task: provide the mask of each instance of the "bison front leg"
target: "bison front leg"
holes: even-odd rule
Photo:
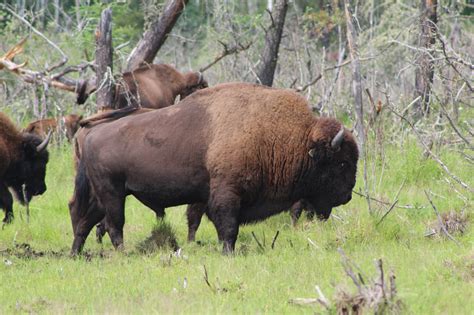
[[[302,201],[297,201],[299,202],[294,203],[290,209],[290,214],[293,228],[294,227],[296,227],[297,222],[299,219],[303,210],[303,205]]]
[[[96,225],[96,239],[97,243],[102,244],[102,242],[103,238],[107,231],[105,219],[104,219]]]
[[[201,220],[207,209],[207,204],[199,203],[194,204],[188,205],[186,212],[188,225],[188,242],[192,242],[195,241],[195,236],[200,224]]]
[[[13,220],[13,199],[11,194],[6,185],[2,183],[0,183],[0,208],[3,208],[5,212],[5,216],[3,220],[3,224],[8,224],[12,222]]]
[[[219,240],[223,242],[223,254],[230,254],[234,251],[239,229],[239,224],[238,217],[240,209],[240,197],[234,193],[232,189],[225,188],[225,186],[215,186],[219,187],[213,191],[211,189],[211,196],[209,205],[208,216],[215,226],[217,231]]]

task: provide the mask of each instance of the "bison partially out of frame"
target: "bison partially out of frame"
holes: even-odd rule
[[[75,182],[74,196],[70,203],[70,212],[74,235],[72,254],[80,253],[91,228],[105,217],[113,245],[117,248],[123,247],[123,234],[125,197],[131,194],[150,208],[163,208],[183,204],[204,203],[208,205],[207,214],[215,226],[225,253],[233,252],[240,224],[259,221],[283,211],[303,199],[315,209],[329,214],[333,207],[349,202],[355,184],[358,150],[353,135],[334,119],[313,117],[305,99],[294,92],[243,83],[227,83],[196,92],[175,106],[127,117],[91,128],[83,142],[81,156]]]
[[[29,202],[33,196],[41,194],[46,191],[45,177],[48,158],[48,153],[46,148],[51,136],[51,132],[44,140],[36,135],[20,131],[5,114],[0,113],[0,207],[4,209],[5,215],[3,222],[8,224],[13,218],[13,199],[11,194],[9,188],[13,190],[18,200],[22,203]]]

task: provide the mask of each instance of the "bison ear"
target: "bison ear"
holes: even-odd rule
[[[308,151],[308,155],[312,158],[311,159],[317,162],[320,161],[324,158],[325,154],[324,152],[325,152],[324,148],[320,146],[321,145],[317,143]]]

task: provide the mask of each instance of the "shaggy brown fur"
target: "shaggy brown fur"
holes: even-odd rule
[[[82,115],[71,114],[65,116],[61,118],[51,118],[39,120],[30,123],[23,131],[33,134],[35,134],[44,140],[51,129],[55,133],[58,129],[58,125],[64,125],[66,136],[69,142],[71,142],[75,134],[79,128],[79,122],[82,118]]]
[[[216,227],[219,239],[223,241],[225,252],[233,251],[240,224],[258,221],[285,210],[303,198],[314,208],[329,214],[332,208],[349,201],[354,187],[358,155],[357,146],[351,132],[341,131],[341,142],[336,146],[331,145],[342,125],[334,119],[314,118],[305,99],[293,92],[243,83],[229,83],[196,92],[175,106],[127,117],[91,128],[82,146],[81,158],[76,177],[75,195],[69,207],[75,236],[72,248],[73,254],[81,251],[86,238],[93,226],[105,216],[113,245],[120,248],[123,242],[124,207],[125,197],[131,194],[151,208],[160,208],[189,203],[208,203],[207,215]]]
[[[142,66],[132,72],[123,73],[117,80],[114,103],[114,108],[121,108],[129,106],[139,106],[149,108],[161,108],[173,105],[178,94],[183,99],[190,94],[199,89],[206,88],[208,85],[200,72],[192,72],[182,73],[178,71],[170,65],[164,64],[151,64]],[[79,99],[82,103],[87,99],[88,93],[94,92],[83,89],[79,91],[78,101]]]
[[[27,133],[20,132],[5,114],[0,113],[0,207],[5,210],[5,215],[4,222],[10,222],[13,218],[13,212],[12,207],[13,199],[8,188],[12,188],[20,202],[28,201],[35,195],[41,194],[47,189],[44,181],[46,166],[48,159],[48,153],[45,148],[49,139],[42,141],[38,136]],[[24,200],[23,189],[25,186],[26,200]]]

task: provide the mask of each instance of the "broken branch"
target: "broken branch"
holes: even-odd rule
[[[236,54],[243,51],[247,50],[253,43],[251,41],[250,43],[246,45],[238,44],[229,48],[228,45],[220,41],[218,42],[223,46],[223,50],[220,55],[216,56],[212,62],[205,66],[200,68],[199,70],[200,72],[204,72],[217,63],[222,59],[227,56],[232,54]]]

